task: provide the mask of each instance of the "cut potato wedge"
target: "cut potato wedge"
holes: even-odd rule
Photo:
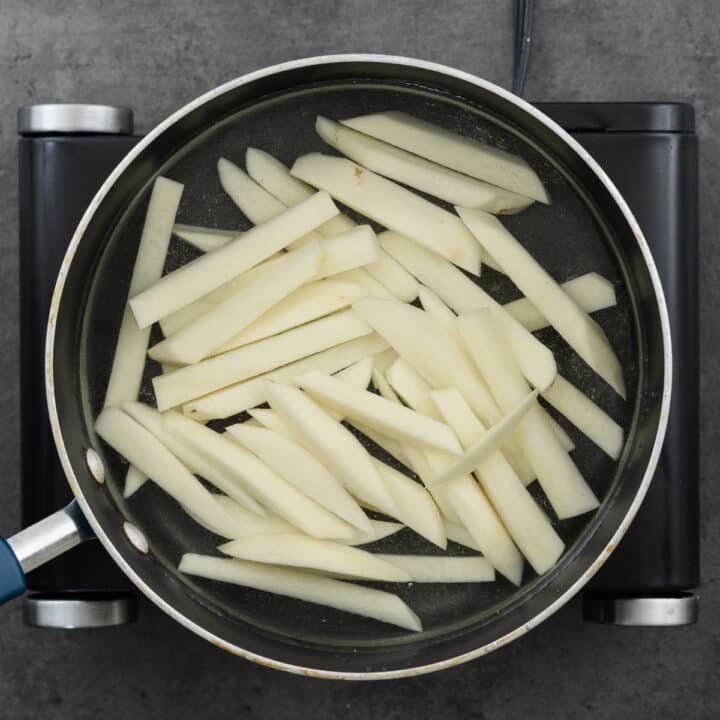
[[[557,515],[562,519],[586,513],[599,505],[597,498],[570,457],[562,446],[540,407],[536,405],[528,411],[517,429],[516,438],[536,474],[541,486]],[[492,310],[483,309],[459,316],[458,321],[460,332],[467,345],[468,350],[491,388],[495,397],[504,411],[509,412],[526,397],[530,390],[509,348],[505,343],[501,327]]]
[[[273,370],[289,363],[356,338],[369,335],[373,329],[357,314],[349,310],[320,319],[278,335],[183,368],[167,375],[156,376],[153,380],[158,409],[165,410],[254,376]]]
[[[305,393],[296,388],[268,382],[267,396],[271,407],[283,416],[303,438],[305,444],[325,467],[356,497],[376,505],[396,510],[394,502],[383,481],[372,462],[370,455],[350,431],[330,416]],[[340,382],[343,388],[347,386]]]
[[[213,580],[239,585],[286,596],[356,614],[416,632],[422,631],[421,621],[405,603],[394,594],[308,572],[228,558],[221,558],[188,553],[183,556],[178,568],[180,572]]]
[[[387,370],[399,357],[396,351],[391,348],[387,349],[373,356],[373,369],[384,374]]]
[[[457,337],[457,330],[455,326],[455,321],[456,315],[435,292],[421,284],[418,293],[421,305],[426,312],[439,320]]]
[[[495,450],[474,471],[481,485],[516,544],[536,572],[541,575],[555,564],[564,550],[564,544],[543,512],[523,485],[501,453]],[[444,418],[454,428],[465,447],[472,447],[483,437],[485,428],[456,390],[434,391],[433,397]]]
[[[542,394],[544,398],[602,450],[613,459],[617,460],[621,454],[624,443],[624,434],[623,429],[586,395],[559,374],[554,383]]]
[[[312,455],[302,447],[279,434],[267,429],[247,427],[243,424],[237,424],[227,428],[227,432],[303,493],[330,511],[367,534],[372,534],[372,527],[369,520],[358,504],[328,470]]]
[[[599,375],[622,397],[626,397],[623,369],[604,332],[600,327],[554,280],[547,272],[504,226],[492,215],[476,210],[456,208],[462,219],[477,239],[500,264],[511,280],[590,367]],[[542,392],[548,385],[536,385]]]
[[[437,126],[401,112],[384,112],[343,120],[341,124],[464,174],[546,204],[550,202],[548,194],[536,173],[525,160],[517,156]]]
[[[151,348],[149,356],[158,361],[185,364],[196,363],[211,354],[306,282],[316,276],[327,260],[318,243],[314,242],[299,250],[288,253],[275,264],[272,269],[259,280],[247,285],[237,293],[184,327],[176,333]]]
[[[474,274],[480,273],[481,249],[456,216],[391,181],[381,177],[345,159],[313,153],[297,159],[291,171],[294,176],[328,192],[339,201],[372,220],[390,229],[403,234],[422,244]]]
[[[247,510],[256,516],[263,516],[267,514],[262,506],[248,493],[248,488],[244,482],[239,482],[236,476],[223,470],[221,466],[210,457],[196,451],[179,441],[166,427],[166,416],[146,404],[138,402],[131,402],[123,404],[123,410],[131,417],[148,431],[171,452],[192,472],[209,482]]]
[[[419,285],[412,275],[384,250],[379,249],[377,261],[366,266],[365,270],[376,280],[382,284],[395,298],[405,302],[411,302],[417,297]]]
[[[490,582],[495,580],[495,571],[491,564],[484,557],[449,557],[439,556],[383,554],[378,553],[374,556],[400,568],[408,574],[412,582],[419,583],[453,583]]]
[[[147,430],[121,410],[108,406],[99,415],[95,424],[96,433],[114,449],[184,507],[192,508],[195,514],[231,535],[234,524],[232,520],[216,501],[213,496],[173,454]]]
[[[527,395],[515,408],[489,429],[475,444],[468,448],[463,455],[438,476],[437,483],[447,482],[473,471],[487,457],[494,452],[500,450],[507,440],[508,441],[529,409],[535,405],[538,393],[536,389]]]
[[[258,225],[227,245],[192,262],[165,276],[153,286],[134,296],[129,302],[139,326],[145,327],[208,293],[261,262],[335,215],[338,211],[328,194],[320,192],[301,204],[262,225]]]
[[[403,444],[378,432],[372,428],[357,422],[349,423],[382,449],[389,455],[406,467],[410,467],[411,464],[405,451]]]
[[[317,274],[317,280],[377,262],[379,255],[378,246],[375,239],[375,234],[369,225],[360,225],[343,234],[324,240],[321,245],[323,253],[321,265]]]
[[[495,300],[475,283],[451,264],[434,254],[398,235],[384,236],[380,244],[422,283],[430,288],[456,313],[463,313],[475,309],[487,307],[503,308]],[[551,384],[558,370],[552,352],[508,313],[502,312],[504,330],[523,373],[533,386],[542,390]],[[491,424],[495,421],[481,414],[485,423]]]
[[[575,444],[570,436],[560,424],[548,413],[546,413],[548,420],[564,449],[568,452],[570,452],[575,449]]]
[[[354,388],[365,390],[370,384],[372,378],[373,366],[373,357],[367,357],[334,374],[335,378]]]
[[[226,539],[233,539],[250,535],[296,532],[296,528],[279,516],[272,514],[261,516],[250,513],[229,496],[219,494],[214,496],[218,503],[233,520],[236,525],[235,533]],[[218,532],[218,528],[207,528],[222,537],[222,533]]]
[[[415,411],[392,402],[371,392],[352,388],[331,376],[315,371],[301,376],[296,380],[299,385],[321,403],[342,413],[346,417],[356,420],[400,441],[425,447],[433,447],[453,454],[462,452],[459,444],[453,433],[444,424]]]
[[[269,564],[317,570],[326,573],[357,579],[393,582],[406,582],[410,580],[410,575],[399,567],[380,559],[375,555],[358,548],[324,540],[319,540],[297,533],[251,536],[233,540],[218,547],[221,552],[239,559]]]
[[[390,300],[398,299],[381,283],[377,280],[364,268],[358,268],[338,275],[337,274],[336,279],[354,284],[364,289],[367,295],[378,298]]]
[[[148,480],[147,476],[142,473],[139,469],[131,465],[128,469],[125,480],[123,492],[123,496],[126,500],[136,493]]]
[[[356,537],[348,541],[342,541],[346,544],[356,546],[369,544],[377,542],[398,532],[405,528],[405,525],[396,522],[377,520],[370,520],[372,531],[369,535],[359,532],[357,533]]]
[[[532,201],[528,198],[460,173],[362,133],[318,115],[316,122],[316,131],[324,141],[355,162],[383,176],[455,205],[480,208],[493,213],[516,213],[526,208]]]
[[[560,285],[563,291],[573,299],[585,312],[591,313],[617,305],[615,289],[611,282],[598,273],[591,272],[577,277]],[[549,326],[549,322],[526,297],[504,304],[504,309],[512,315],[525,327],[531,331],[536,331]]]
[[[475,541],[464,526],[461,524],[445,520],[445,526],[447,538],[451,541],[474,550],[480,551]]]
[[[211,252],[225,245],[242,233],[237,230],[226,230],[197,226],[176,223],[173,227],[173,234],[202,252]]]
[[[440,416],[430,396],[432,388],[416,370],[412,365],[402,358],[398,358],[388,369],[385,374],[388,382],[405,404],[426,416],[440,421]]]
[[[388,347],[388,343],[377,334],[373,333],[340,344],[278,368],[272,371],[233,385],[199,398],[183,406],[183,413],[196,420],[204,422],[216,418],[225,418],[266,402],[266,379],[291,382],[294,377],[314,369],[332,373],[344,368],[365,357],[382,351]]]

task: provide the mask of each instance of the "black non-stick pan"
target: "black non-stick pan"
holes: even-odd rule
[[[63,262],[51,309],[46,356],[47,399],[58,450],[77,503],[2,544],[0,576],[7,597],[22,589],[22,573],[93,533],[141,591],[180,623],[220,647],[250,659],[290,671],[335,678],[395,677],[444,668],[483,654],[514,639],[553,613],[588,581],[622,538],[649,485],[662,443],[669,404],[671,376],[669,329],[661,286],[644,238],[617,190],[586,152],[550,119],[510,93],[470,75],[438,65],[401,58],[349,54],[287,63],[239,78],[190,103],[151,132],[112,173],[83,217]],[[313,132],[317,113],[338,119],[386,109],[402,110],[523,156],[539,174],[553,200],[549,207],[538,203],[521,214],[502,220],[559,281],[595,270],[614,281],[619,304],[596,315],[624,365],[629,398],[623,403],[550,329],[541,334],[556,354],[560,371],[601,404],[626,430],[626,446],[618,463],[610,460],[567,424],[576,446],[573,457],[603,503],[594,514],[559,522],[546,506],[568,548],[556,568],[538,579],[528,569],[520,590],[506,583],[393,587],[419,614],[426,630],[418,635],[369,620],[274,595],[180,575],[175,568],[183,551],[214,552],[218,539],[194,523],[175,502],[150,483],[127,501],[121,496],[126,464],[93,433],[93,421],[101,408],[151,185],[160,173],[185,184],[178,222],[243,229],[248,223],[220,188],[215,165],[220,155],[241,163],[247,146],[261,147],[289,165],[300,154],[315,150],[330,152]],[[517,291],[505,277],[485,268],[480,283],[501,301],[517,298]],[[381,542],[394,552],[433,551],[407,530]],[[171,245],[167,271],[190,259],[191,251],[179,241]],[[152,400],[149,378],[160,370],[148,363],[142,399]]]

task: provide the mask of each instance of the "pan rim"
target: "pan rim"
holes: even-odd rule
[[[551,616],[577,594],[602,566],[624,535],[638,511],[653,478],[663,444],[669,416],[672,379],[672,360],[668,311],[658,272],[647,243],[637,221],[620,193],[605,172],[585,149],[560,126],[531,104],[499,86],[469,73],[442,64],[396,55],[355,53],[315,56],[272,65],[235,78],[203,94],[185,105],[152,129],[122,160],[99,189],[80,221],[64,256],[53,293],[46,337],[45,360],[46,393],[53,438],[69,485],[92,529],[114,561],[139,590],[152,602],[177,622],[212,644],[233,654],[268,667],[315,678],[351,680],[377,680],[410,677],[456,666],[487,654],[521,636]],[[260,655],[229,642],[199,625],[162,598],[126,562],[106,533],[91,508],[75,475],[63,437],[55,396],[54,347],[57,317],[68,273],[79,245],[91,220],[102,201],[128,166],[162,133],[194,110],[224,93],[262,78],[283,72],[318,66],[345,63],[371,63],[390,66],[409,66],[457,79],[497,95],[543,124],[566,144],[600,180],[625,219],[637,243],[648,271],[658,309],[662,336],[664,365],[663,388],[657,431],[644,473],[630,506],[607,544],[579,578],[551,603],[529,621],[491,642],[467,652],[432,663],[399,669],[362,672],[346,672],[296,665]]]

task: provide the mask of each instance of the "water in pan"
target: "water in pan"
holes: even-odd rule
[[[521,214],[503,220],[559,282],[593,270],[613,280],[618,293],[618,307],[596,314],[619,355],[631,393],[627,406],[549,329],[539,335],[555,351],[560,371],[601,404],[619,422],[628,427],[638,371],[631,307],[611,238],[606,238],[588,203],[564,171],[497,120],[475,107],[417,88],[358,83],[310,88],[247,107],[193,140],[166,163],[161,173],[186,185],[177,222],[245,230],[250,224],[220,188],[215,162],[221,155],[243,166],[246,147],[265,149],[290,166],[298,155],[313,151],[331,152],[313,132],[316,114],[339,118],[388,109],[402,110],[525,157],[540,175],[554,202],[548,207],[537,203]],[[193,578],[181,578],[190,593],[236,622],[247,622],[265,632],[316,645],[358,647],[409,641],[405,631],[347,614],[264,593]],[[83,327],[81,362],[87,415],[93,418],[101,407],[130,274],[149,195],[146,187],[119,222],[101,257],[89,296]],[[183,551],[214,553],[219,540],[192,522],[173,501],[150,482],[127,502],[120,497],[126,465],[114,452],[105,452],[110,477],[105,487],[113,494],[122,513],[147,532],[155,559],[173,573]],[[422,637],[451,634],[488,619],[519,599],[518,590],[502,579],[490,584],[383,586],[405,598],[422,619],[426,631]],[[619,467],[562,419],[558,418],[577,444],[572,456],[599,497],[605,497],[613,484]],[[440,552],[408,530],[378,543],[384,552]],[[508,279],[486,268],[479,283],[503,303],[519,295]],[[589,517],[554,523],[569,548],[586,528]],[[197,255],[190,247],[173,239],[166,269],[171,270]],[[153,400],[149,378],[160,369],[149,362],[142,394],[144,400]],[[536,482],[530,490],[554,518]],[[525,588],[537,581],[526,566]],[[451,543],[450,552],[461,555],[465,550]],[[154,328],[153,342],[161,336]]]

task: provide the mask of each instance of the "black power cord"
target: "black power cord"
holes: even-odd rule
[[[514,60],[512,90],[518,97],[523,95],[528,69],[531,45],[532,19],[534,0],[516,0]]]

